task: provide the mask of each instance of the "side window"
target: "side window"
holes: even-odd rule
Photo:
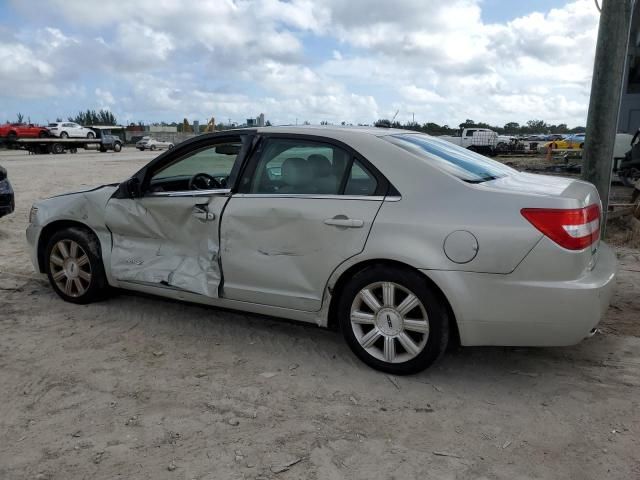
[[[468,137],[473,136],[473,134],[477,131],[475,130],[467,130],[466,135]]]
[[[343,149],[327,143],[288,139],[269,139],[263,148],[252,179],[242,180],[250,185],[244,185],[242,189],[248,193],[267,194],[309,194],[332,195],[339,194],[341,183],[350,160],[351,155]]]
[[[153,173],[150,182],[150,191],[155,192],[170,192],[177,191],[223,189],[231,185],[234,181],[230,177],[235,163],[241,150],[241,140],[237,140],[204,147],[188,153]]]
[[[377,188],[377,181],[374,175],[365,168],[359,161],[355,160],[350,171],[344,194],[348,195],[369,196],[374,194]]]

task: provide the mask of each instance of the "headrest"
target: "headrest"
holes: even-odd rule
[[[311,178],[311,171],[306,160],[302,158],[294,157],[285,159],[282,164],[281,169],[282,180],[288,185],[295,186],[303,185],[309,182]]]
[[[308,157],[308,164],[310,165],[313,177],[325,177],[331,175],[332,171],[332,167],[331,163],[327,157],[323,155],[319,154],[313,154]]]

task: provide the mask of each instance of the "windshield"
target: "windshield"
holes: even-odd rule
[[[406,133],[386,136],[382,138],[442,169],[466,182],[477,183],[492,180],[512,174],[516,171],[500,163],[444,140],[427,135]]]

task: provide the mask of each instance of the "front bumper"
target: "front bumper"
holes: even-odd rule
[[[424,271],[441,289],[450,302],[456,318],[462,345],[541,346],[562,346],[576,344],[589,335],[598,324],[607,310],[614,290],[617,271],[617,262],[614,252],[601,241],[596,266],[576,279],[544,281],[527,279],[526,276],[511,274],[506,275],[445,271]]]
[[[38,256],[38,251],[37,247],[42,227],[31,224],[27,227],[26,236],[29,249],[30,258],[36,272],[42,272],[39,265]]]

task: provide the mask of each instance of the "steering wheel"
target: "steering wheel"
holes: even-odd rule
[[[206,190],[219,189],[223,187],[219,180],[212,176],[206,173],[198,173],[191,177],[188,186],[189,190]]]

